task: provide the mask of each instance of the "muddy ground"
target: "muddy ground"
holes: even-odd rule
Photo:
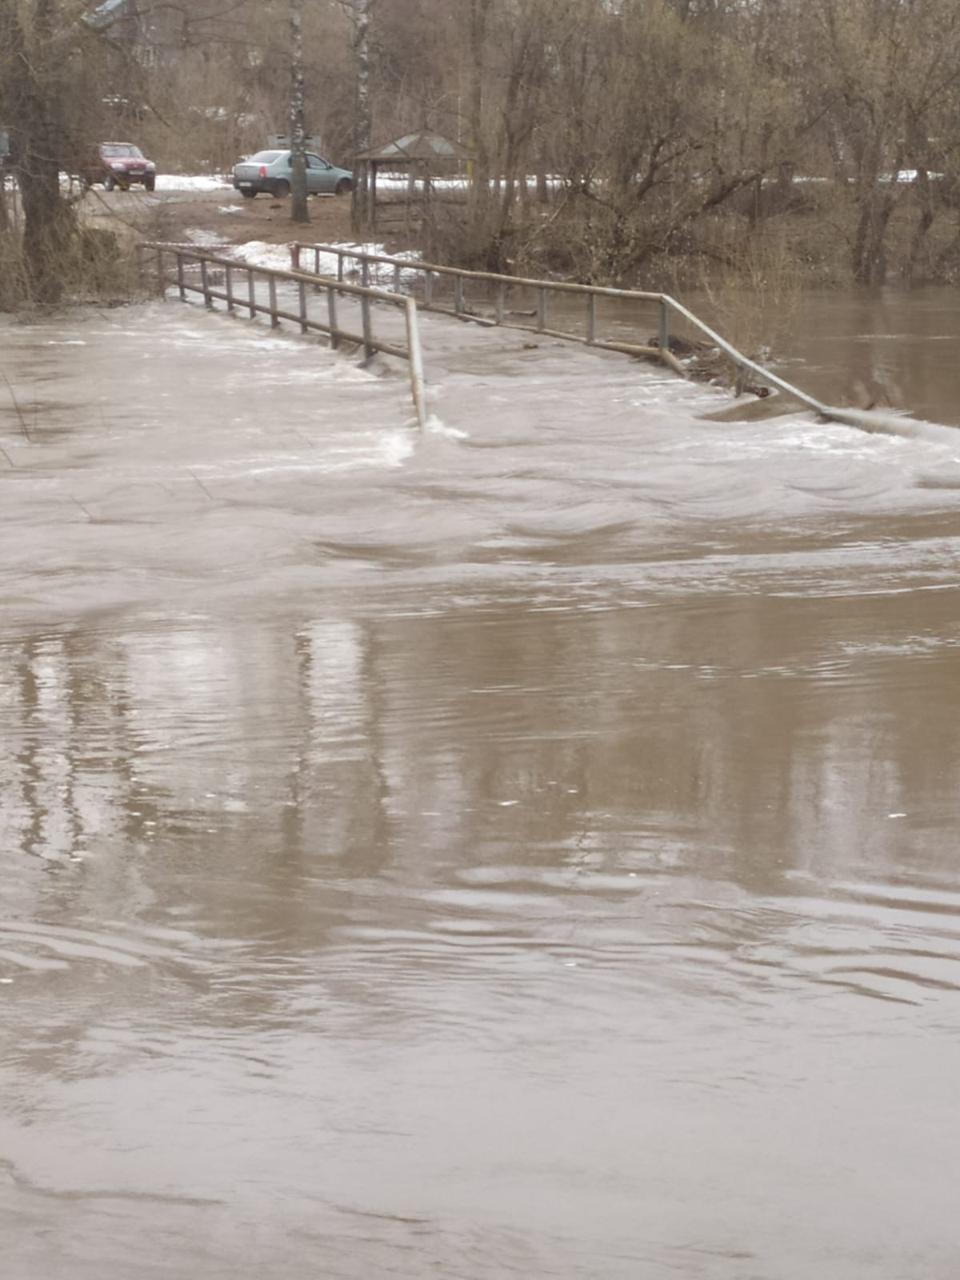
[[[93,226],[108,227],[127,241],[150,240],[187,241],[198,231],[232,244],[254,240],[283,244],[297,238],[310,242],[352,241],[356,238],[350,226],[350,199],[343,197],[311,197],[309,201],[310,222],[308,226],[294,225],[290,217],[290,201],[260,196],[252,200],[244,199],[232,188],[225,187],[211,191],[163,191],[149,194],[139,190],[106,192],[96,187],[83,197],[82,207],[85,219]],[[399,242],[391,242],[391,248],[403,248]]]

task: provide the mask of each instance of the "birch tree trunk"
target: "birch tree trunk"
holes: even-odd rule
[[[470,0],[467,54],[468,76],[468,115],[471,151],[471,202],[474,225],[478,227],[485,217],[489,201],[490,164],[485,135],[484,108],[484,81],[486,37],[490,0]]]
[[[290,0],[291,58],[290,136],[291,146],[291,221],[298,224],[306,224],[310,221],[307,198],[305,139],[305,94],[303,60],[303,37],[302,26],[303,0]]]
[[[372,118],[370,94],[370,31],[374,0],[356,0],[355,11],[356,96],[354,130],[354,146],[357,153],[367,150],[372,146]]]
[[[370,29],[375,0],[350,0],[348,8],[353,28],[353,47],[355,70],[353,137],[354,158],[372,147],[372,113],[370,93]],[[361,225],[365,212],[364,206],[367,192],[355,181],[352,194],[352,220],[355,227]]]

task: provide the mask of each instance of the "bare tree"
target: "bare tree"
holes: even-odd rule
[[[72,232],[72,221],[60,200],[57,152],[58,114],[53,84],[54,72],[47,59],[54,23],[49,0],[40,0],[32,13],[25,13],[11,0],[0,0],[0,45],[5,51],[3,112],[10,125],[13,168],[18,183],[23,211],[25,265],[31,291],[41,302],[57,301],[61,293],[57,256]]]
[[[815,67],[822,93],[830,103],[830,119],[839,174],[852,191],[855,219],[850,239],[851,270],[855,281],[870,285],[883,284],[890,268],[889,243],[891,228],[903,209],[919,207],[903,268],[908,275],[914,271],[935,216],[930,171],[936,150],[943,151],[941,130],[957,129],[943,109],[960,82],[960,12],[952,0],[817,0],[811,31],[819,56]]]
[[[291,57],[290,137],[291,147],[291,220],[299,225],[309,223],[306,172],[305,135],[304,121],[305,113],[305,95],[303,49],[303,0],[290,0]]]
[[[353,62],[353,94],[352,147],[354,158],[372,147],[373,120],[371,98],[371,26],[377,0],[339,0],[340,7],[348,20],[351,34],[351,47]],[[361,204],[365,194],[355,182],[352,194],[352,216],[355,227],[361,220]]]

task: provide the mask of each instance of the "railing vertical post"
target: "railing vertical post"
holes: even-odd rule
[[[414,297],[407,297],[405,306],[407,334],[408,356],[410,368],[411,389],[419,427],[422,432],[426,425],[425,383],[416,304]]]
[[[364,293],[361,297],[362,327],[364,346],[364,352],[365,358],[370,358],[374,353],[374,349],[372,345],[371,308],[370,296]]]
[[[207,261],[205,257],[201,257],[201,278],[202,288],[205,304],[209,308],[213,308],[213,301],[210,295],[207,267]]]
[[[276,277],[272,274],[268,277],[269,299],[269,303],[271,326],[274,328],[279,327],[280,322],[277,313],[277,294]]]
[[[369,287],[370,281],[370,274],[369,263],[367,259],[363,257],[361,267],[361,283],[364,288]]]
[[[464,311],[464,284],[462,275],[458,273],[455,277],[454,282],[454,308],[455,314],[459,316]]]
[[[597,295],[591,292],[587,295],[588,299],[587,322],[587,343],[592,344],[596,341]]]
[[[296,271],[300,271],[300,257],[301,247],[298,242],[294,242],[290,247],[292,270]]]
[[[537,328],[539,332],[543,331],[546,325],[547,303],[547,294],[545,288],[541,287],[537,290]]]
[[[432,272],[428,270],[425,272],[424,287],[424,301],[426,306],[431,306],[433,301],[434,277]]]
[[[339,346],[339,337],[337,317],[337,309],[336,305],[337,293],[334,288],[328,288],[327,293],[328,315],[330,330],[330,343],[331,349],[336,350]]]
[[[669,316],[669,305],[666,297],[661,297],[659,315],[659,345],[661,352],[669,352],[670,333]]]
[[[177,279],[179,294],[181,301],[186,301],[186,294],[184,264],[183,257],[179,250],[176,251],[177,269]]]
[[[496,308],[496,323],[502,326],[505,316],[506,288],[505,284],[502,280],[497,283]]]
[[[235,310],[235,306],[232,283],[233,268],[228,265],[225,268],[225,289],[227,297],[227,307],[228,313],[232,314]]]
[[[306,287],[304,281],[298,281],[298,287],[299,309],[299,320],[301,333],[306,334],[309,328],[308,324]]]
[[[256,304],[255,276],[253,268],[248,268],[248,303],[249,315],[251,319],[255,318],[257,313]]]
[[[401,268],[398,262],[394,267],[394,291],[398,293],[401,291]]]
[[[319,246],[313,246],[313,276],[320,277],[320,251]],[[313,293],[318,294],[322,292],[325,287],[319,281],[312,286]],[[298,256],[298,264],[300,260]],[[302,269],[298,265],[298,269]]]
[[[338,249],[337,254],[337,280],[342,283],[344,279],[344,253]],[[317,269],[319,272],[319,249],[317,252],[317,261],[318,265]]]

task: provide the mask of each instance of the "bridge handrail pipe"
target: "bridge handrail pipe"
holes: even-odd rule
[[[779,390],[797,399],[809,407],[822,414],[829,415],[831,410],[816,398],[801,390],[743,354],[730,343],[687,308],[669,295],[662,295],[664,305],[671,311],[682,317],[693,326],[718,348],[731,358],[737,366],[749,370]]]
[[[296,242],[290,246],[291,250],[304,249],[337,255],[342,258],[352,258],[360,261],[365,260],[422,273],[426,272],[464,279],[500,283],[517,287],[537,289],[547,288],[559,292],[582,294],[655,302],[659,302],[663,295],[659,293],[617,289],[609,287],[588,285],[566,281],[554,281],[522,277],[498,273],[478,271],[435,264],[416,259],[397,258],[334,246]]]
[[[338,280],[342,279],[342,263],[345,258],[376,263],[423,273],[454,277],[455,282],[469,279],[536,290],[538,294],[538,327],[543,325],[543,291],[548,290],[589,296],[590,302],[586,343],[590,345],[617,347],[595,339],[595,299],[604,297],[641,302],[656,302],[661,307],[660,359],[685,377],[682,364],[669,349],[669,313],[674,313],[685,320],[732,360],[736,367],[750,371],[763,381],[790,396],[825,417],[832,417],[836,411],[745,355],[676,299],[665,293],[622,289],[558,281],[549,281],[463,269],[336,246],[298,243],[291,246],[291,252],[297,257],[302,249],[313,251],[317,261],[320,253],[335,254],[338,260]],[[458,287],[452,314],[462,314],[462,292]],[[540,328],[542,332],[576,341],[585,341],[577,336]],[[498,315],[496,323],[503,323],[499,313],[503,309],[498,295]],[[635,350],[655,352],[659,349],[639,346]]]

